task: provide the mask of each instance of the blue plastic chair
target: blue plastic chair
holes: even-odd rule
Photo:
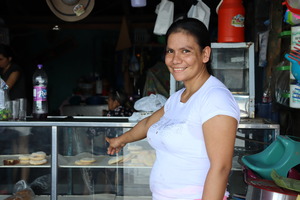
[[[292,136],[285,136],[279,135],[281,136],[277,136],[276,140],[269,145],[265,150],[256,154],[243,156],[242,161],[247,167],[254,171],[264,179],[272,180],[271,173],[273,169],[277,172],[280,176],[287,177],[289,170],[294,167],[300,164],[300,142],[295,140],[294,140]]]

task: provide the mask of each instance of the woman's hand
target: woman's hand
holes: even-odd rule
[[[108,148],[107,149],[107,153],[110,155],[112,155],[119,152],[126,144],[127,143],[123,143],[121,138],[119,137],[114,138],[110,138],[106,137],[106,141],[110,144]]]
[[[106,141],[110,144],[107,150],[108,155],[112,155],[119,152],[126,144],[144,139],[147,135],[147,132],[150,126],[155,123],[163,116],[164,112],[164,107],[163,107],[158,110],[159,111],[154,112],[151,116],[147,117],[140,121],[131,129],[120,136],[115,138],[110,138],[106,137]]]

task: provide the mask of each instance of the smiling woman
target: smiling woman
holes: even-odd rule
[[[153,166],[150,177],[150,187],[153,200],[168,200],[179,199],[192,200],[196,199],[207,200],[215,200],[226,199],[229,194],[226,190],[228,176],[231,168],[236,130],[239,122],[240,114],[239,108],[231,93],[222,82],[210,74],[210,69],[209,65],[211,50],[208,30],[204,24],[196,19],[186,18],[177,21],[172,24],[167,32],[166,37],[167,44],[166,48],[165,63],[172,74],[177,81],[183,81],[185,87],[171,95],[163,107],[138,123],[135,127],[117,138],[106,138],[110,145],[108,149],[109,154],[118,153],[127,143],[139,140],[147,137],[149,143],[156,151],[156,160]]]

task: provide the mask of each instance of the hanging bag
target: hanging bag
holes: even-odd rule
[[[199,20],[204,23],[208,30],[209,26],[210,14],[210,9],[206,4],[201,1],[203,0],[198,0],[198,1],[196,5],[192,5],[189,11],[188,12],[187,16],[191,18],[195,18]]]
[[[155,12],[157,15],[157,16],[154,29],[154,34],[159,35],[165,35],[168,29],[173,22],[174,14],[174,3],[170,1],[166,0],[162,0],[160,4],[157,5]]]
[[[167,100],[163,95],[157,94],[152,94],[148,96],[146,96],[136,101],[134,105],[134,109],[138,111],[154,112],[161,108],[165,103]]]

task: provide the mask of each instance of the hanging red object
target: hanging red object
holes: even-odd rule
[[[223,43],[229,43],[244,42],[245,40],[245,35],[244,37],[245,31],[244,23],[245,19],[245,9],[242,3],[242,0],[222,0],[219,5],[217,9],[218,17],[218,42]]]

